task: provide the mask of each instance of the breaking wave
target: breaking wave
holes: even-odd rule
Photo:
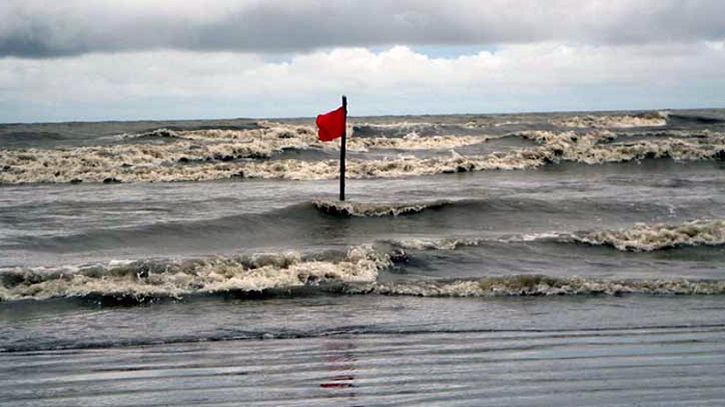
[[[446,126],[438,123],[401,121],[393,123],[360,123],[352,126],[352,131],[353,137],[361,137],[361,138],[382,136],[387,137],[400,137],[412,134],[417,134],[432,135],[437,134]]]
[[[404,203],[400,204],[390,203],[366,203],[338,201],[316,201],[312,203],[317,209],[325,213],[337,216],[350,217],[375,217],[396,216],[409,215],[421,212],[428,209],[438,209],[451,204],[449,201],[441,201],[414,203]]]
[[[403,250],[416,250],[420,251],[439,250],[455,250],[461,248],[479,246],[488,243],[510,243],[533,242],[559,242],[568,239],[569,234],[559,233],[539,233],[535,234],[515,235],[493,238],[459,237],[449,237],[437,239],[430,239],[422,238],[399,240],[393,240],[386,242],[392,246]]]
[[[152,144],[128,144],[60,149],[34,149],[0,150],[0,183],[11,184],[25,183],[136,182],[202,181],[235,178],[249,178],[307,180],[335,179],[340,168],[337,159],[318,160],[284,159],[268,160],[274,155],[291,149],[329,151],[338,150],[337,143],[320,143],[310,128],[281,125],[248,130],[203,130],[179,132],[171,130],[157,130],[156,134],[180,139],[174,143]],[[346,175],[355,179],[418,176],[473,171],[530,169],[553,163],[570,162],[597,164],[655,158],[668,158],[681,161],[696,160],[725,159],[725,134],[707,132],[693,136],[661,135],[646,139],[617,142],[617,134],[604,130],[594,130],[584,134],[535,130],[508,135],[536,142],[538,146],[480,155],[462,155],[452,150],[449,156],[422,157],[398,154],[380,159],[348,159]],[[485,142],[486,137],[454,136],[421,137],[417,136],[399,138],[350,139],[351,147],[363,150],[373,148],[392,149],[436,149]]]
[[[194,294],[235,291],[254,292],[335,282],[369,282],[375,280],[379,271],[392,263],[387,255],[367,246],[357,246],[338,256],[324,255],[305,257],[298,253],[278,253],[233,257],[213,257],[180,261],[162,261],[148,260],[128,262],[115,261],[108,264],[73,267],[18,269],[0,269],[0,300],[43,299],[58,297],[75,297],[96,296],[143,299],[148,298],[176,298]]]
[[[434,297],[483,297],[589,295],[612,295],[635,294],[664,295],[725,295],[725,281],[675,279],[671,280],[662,279],[650,280],[612,280],[581,278],[561,278],[538,275],[519,275],[515,276],[489,277],[478,279],[443,281],[407,281],[379,282],[347,285],[343,291],[348,294],[368,294]]]
[[[0,269],[0,301],[41,300],[52,298],[108,298],[140,302],[162,298],[181,298],[186,296],[235,292],[244,293],[263,293],[288,292],[307,288],[321,292],[353,294],[406,295],[446,297],[475,296],[510,296],[620,294],[725,294],[725,281],[714,280],[662,279],[633,280],[585,278],[576,277],[564,278],[541,275],[502,276],[467,279],[381,281],[377,278],[381,271],[417,264],[415,251],[447,251],[496,243],[539,242],[549,244],[583,244],[610,246],[622,251],[641,252],[689,246],[725,245],[725,220],[699,220],[676,225],[640,224],[621,230],[567,233],[554,232],[523,235],[478,237],[453,237],[437,239],[416,238],[386,241],[352,247],[345,251],[327,251],[308,254],[288,252],[232,256],[219,256],[177,260],[151,259],[132,261],[112,261],[106,264],[71,266]],[[450,203],[444,201],[417,205],[366,206],[339,204],[332,212],[338,216],[397,216],[445,206]],[[335,207],[329,203],[314,203],[321,211],[324,206]]]
[[[649,112],[632,115],[623,115],[601,116],[590,115],[582,116],[576,116],[569,118],[557,120],[552,120],[552,124],[561,127],[586,128],[614,128],[619,129],[623,128],[646,127],[658,127],[667,125],[666,115],[659,112]]]
[[[135,182],[201,181],[239,177],[303,179],[324,179],[336,176],[334,161],[282,160],[267,162],[272,158],[290,150],[327,152],[334,157],[340,142],[321,143],[311,127],[265,123],[259,128],[239,130],[235,129],[208,129],[183,131],[164,128],[142,133],[121,136],[128,141],[144,140],[148,142],[139,143],[52,149],[30,148],[0,150],[0,183],[12,184],[27,183]],[[390,150],[444,150],[486,142],[488,138],[456,135],[424,137],[413,133],[401,138],[350,138],[348,147],[351,151]],[[163,139],[161,144],[147,141]]]
[[[457,135],[439,136],[422,136],[416,133],[410,133],[401,138],[372,137],[368,138],[350,138],[347,142],[347,147],[353,151],[368,151],[372,149],[418,150],[426,150],[449,149],[456,148],[483,143],[489,140],[489,137]]]
[[[696,220],[679,224],[648,224],[640,223],[628,228],[616,230],[570,232],[548,232],[532,234],[506,236],[495,238],[451,237],[436,239],[413,239],[390,241],[392,245],[404,250],[453,250],[463,247],[477,246],[491,241],[506,243],[529,242],[580,243],[597,246],[606,246],[629,252],[645,252],[683,247],[712,246],[725,245],[725,220]]]
[[[160,138],[171,138],[174,142],[158,144],[149,143],[52,149],[41,149],[37,148],[10,150],[0,150],[0,160],[5,164],[0,171],[0,183],[27,183],[52,182],[167,181],[212,179],[218,176],[218,171],[206,171],[211,167],[224,163],[242,160],[264,159],[289,149],[305,149],[318,142],[313,132],[306,128],[280,125],[256,129],[238,130],[211,129],[188,131],[177,131],[169,129],[160,129],[135,135],[125,135],[127,139]]]
[[[241,295],[259,294],[276,295],[291,295],[311,290],[323,293],[354,295],[381,295],[435,297],[512,297],[643,294],[650,295],[725,295],[725,280],[661,279],[609,279],[574,277],[556,277],[534,274],[488,277],[468,279],[378,281],[377,276],[379,271],[392,265],[391,257],[370,248],[352,248],[344,258],[335,260],[302,259],[298,254],[281,254],[259,255],[240,258],[211,258],[172,262],[153,261],[117,262],[104,266],[87,266],[78,268],[1,270],[0,301],[43,300],[53,298],[93,298],[120,302],[143,303],[167,298],[178,299],[188,296],[234,293]]]
[[[619,250],[641,252],[688,246],[721,245],[725,244],[725,220],[699,220],[677,225],[659,224],[650,225],[646,224],[638,224],[628,229],[573,234],[569,238],[574,241],[594,245],[610,246]]]

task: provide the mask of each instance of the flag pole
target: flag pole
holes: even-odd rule
[[[340,201],[345,201],[345,166],[346,144],[346,125],[343,129],[340,151]],[[345,116],[345,124],[347,120],[347,101],[346,96],[342,95],[342,105],[344,110]]]

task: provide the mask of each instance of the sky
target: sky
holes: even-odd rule
[[[341,95],[347,94],[350,116],[420,114],[482,113],[725,107],[725,1],[717,0],[220,0],[3,0],[0,4],[0,122],[96,121],[115,120],[309,117],[338,107]]]

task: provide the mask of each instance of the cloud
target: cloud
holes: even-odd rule
[[[349,93],[352,114],[439,113],[712,106],[721,106],[725,85],[725,2],[705,0],[549,0],[458,0],[436,1],[410,0],[165,0],[5,0],[0,3],[0,121],[168,118],[311,116],[342,93]]]
[[[112,54],[94,54],[45,60],[21,58],[0,58],[0,106],[20,106],[18,114],[39,115],[43,120],[223,117],[267,117],[312,116],[324,107],[332,108],[342,93],[349,94],[352,115],[485,112],[533,110],[573,110],[708,106],[722,102],[721,95],[725,90],[725,49],[722,42],[710,42],[697,45],[664,45],[660,44],[607,46],[573,45],[547,42],[501,46],[495,51],[485,51],[453,58],[432,58],[405,46],[395,46],[376,53],[363,47],[339,48],[296,55],[285,61],[271,62],[259,55],[233,52],[149,51]],[[1,121],[16,121],[25,119],[4,111]]]
[[[0,56],[12,56],[42,58],[98,52],[122,52],[164,49],[269,53],[306,52],[337,47],[408,45],[437,45],[523,44],[553,41],[597,45],[716,41],[725,39],[725,24],[721,21],[725,11],[725,2],[705,0],[606,0],[555,0],[544,2],[524,0],[459,0],[437,1],[400,0],[334,1],[310,0],[240,0],[236,1],[172,0],[167,1],[127,0],[116,2],[101,0],[4,0],[0,6]]]

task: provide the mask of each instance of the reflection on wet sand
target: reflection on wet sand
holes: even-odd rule
[[[321,378],[319,388],[335,390],[328,395],[335,398],[355,398],[357,393],[353,390],[358,386],[355,381],[356,361],[354,354],[356,349],[356,345],[351,338],[336,338],[334,339],[322,337],[322,343],[324,366],[329,375]]]

